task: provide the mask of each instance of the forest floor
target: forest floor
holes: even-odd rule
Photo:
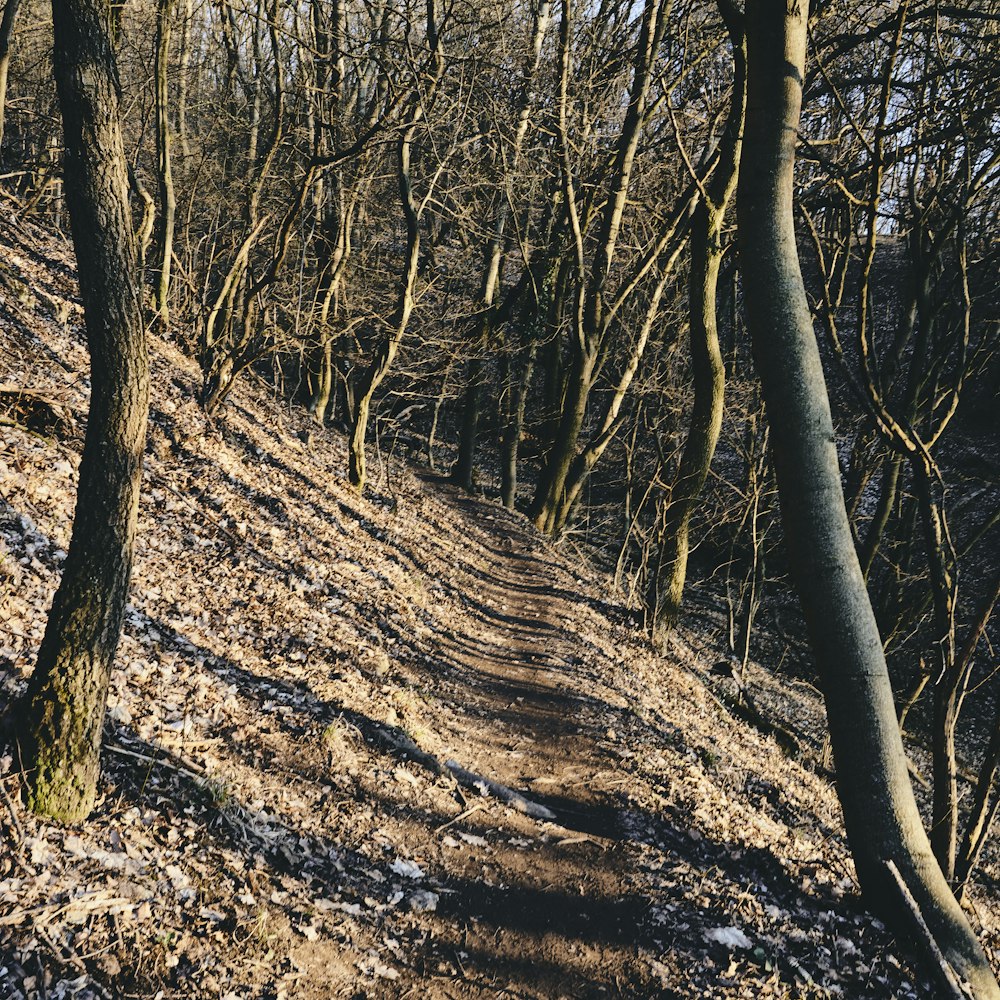
[[[374,461],[373,487],[361,498],[346,488],[344,444],[248,377],[214,423],[195,402],[198,369],[169,342],[152,341],[154,390],[133,594],[111,690],[99,803],[89,821],[71,829],[45,824],[23,809],[15,759],[0,758],[0,997],[257,998],[932,997],[935,993],[906,950],[861,909],[833,789],[820,760],[824,716],[816,690],[752,663],[749,678],[757,705],[795,735],[793,753],[735,716],[733,682],[709,673],[724,648],[724,619],[707,604],[695,607],[665,657],[657,657],[608,579],[492,501],[462,495],[431,472]],[[69,537],[87,394],[87,364],[69,246],[29,225],[2,222],[0,284],[0,709],[18,694],[30,672]],[[991,953],[1000,957],[998,868],[992,856],[972,894],[972,914]]]

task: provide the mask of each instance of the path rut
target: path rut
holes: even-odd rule
[[[533,534],[509,519],[483,524],[484,505],[454,494],[454,511],[467,522],[469,543],[461,573],[477,587],[467,598],[469,633],[442,635],[437,652],[443,671],[441,683],[463,699],[468,725],[459,749],[463,765],[519,791],[556,812],[556,821],[540,824],[490,806],[449,829],[452,840],[464,831],[487,842],[480,851],[445,852],[447,880],[454,880],[459,891],[445,895],[434,933],[459,959],[460,975],[436,986],[441,997],[560,997],[661,995],[649,977],[649,964],[641,952],[648,901],[638,889],[635,855],[622,819],[627,807],[616,757],[597,741],[615,720],[612,707],[580,692],[578,673],[585,661],[563,625],[578,609]]]

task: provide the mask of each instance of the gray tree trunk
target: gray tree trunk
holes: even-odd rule
[[[749,62],[747,119],[738,199],[740,251],[749,324],[769,419],[786,542],[823,684],[846,829],[862,888],[871,906],[898,926],[914,930],[912,916],[888,865],[894,863],[942,954],[976,999],[1000,998],[1000,989],[987,959],[933,856],[910,785],[882,645],[854,546],[845,507],[829,403],[798,260],[793,221],[794,158],[801,105],[808,13],[796,0],[749,0],[747,7]]]

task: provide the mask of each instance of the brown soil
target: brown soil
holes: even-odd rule
[[[777,680],[756,663],[749,673],[759,705],[794,729],[802,743],[799,760],[731,714],[709,686],[708,666],[719,656],[723,627],[702,607],[674,639],[670,657],[657,658],[608,580],[492,502],[466,497],[427,473],[376,466],[373,489],[363,498],[346,488],[344,442],[274,401],[265,385],[242,386],[216,425],[195,404],[196,368],[172,344],[154,343],[155,390],[134,594],[111,691],[101,800],[92,818],[76,830],[49,827],[21,807],[14,758],[0,758],[0,1000],[12,997],[270,998],[385,997],[932,997],[922,972],[860,908],[832,788],[818,770],[822,709],[814,689]],[[17,694],[30,671],[68,538],[86,397],[86,364],[67,249],[34,228],[0,227],[11,271],[40,293],[34,300],[0,300],[0,382],[59,400],[65,418],[57,429],[7,426],[0,456],[0,705]],[[972,896],[987,948],[998,948],[997,866],[990,859]],[[553,812],[554,820],[535,819],[440,766],[450,761]]]

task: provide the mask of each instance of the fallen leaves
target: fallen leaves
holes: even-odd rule
[[[540,548],[517,515],[449,495],[396,471],[394,503],[356,497],[343,486],[343,443],[321,431],[308,451],[289,446],[267,394],[243,385],[221,421],[210,426],[188,390],[199,374],[171,345],[152,340],[161,445],[148,453],[132,604],[110,691],[103,798],[91,823],[63,833],[24,815],[19,859],[0,855],[0,928],[25,968],[97,955],[107,964],[50,976],[48,996],[73,996],[102,974],[127,981],[136,995],[321,998],[354,988],[360,974],[375,997],[397,989],[431,997],[422,969],[461,982],[468,963],[492,979],[513,951],[527,970],[514,986],[527,996],[552,995],[580,980],[639,995],[915,997],[911,972],[888,951],[884,931],[836,902],[854,889],[830,787],[750,731],[721,717],[703,688],[675,662],[708,663],[707,637],[677,633],[670,661],[656,658],[624,614],[609,617],[607,583],[546,543]],[[74,447],[11,429],[0,452],[0,670],[6,694],[20,690],[34,657],[69,536],[78,463]],[[65,391],[72,410],[86,407],[85,381],[68,381],[49,353],[82,373],[86,362],[79,335],[36,317],[46,353],[26,341],[0,354],[0,380],[23,383],[29,363]],[[786,694],[797,717],[822,718],[815,692]],[[980,905],[993,948],[1000,942],[996,900]],[[449,773],[433,774],[416,755],[453,764]],[[461,951],[460,938],[478,935],[479,951]],[[782,693],[777,685],[767,693],[769,713]],[[65,251],[40,241],[53,259]]]

